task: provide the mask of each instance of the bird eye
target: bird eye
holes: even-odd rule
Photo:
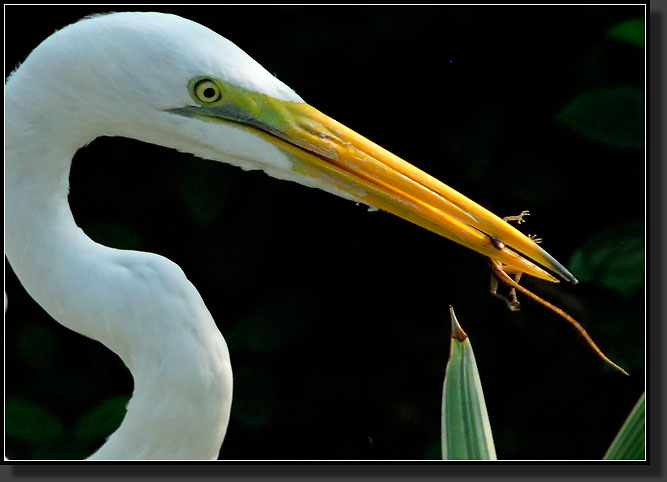
[[[221,93],[220,88],[215,82],[209,79],[202,79],[197,82],[194,87],[194,94],[197,100],[204,103],[211,103],[217,101],[221,97]]]

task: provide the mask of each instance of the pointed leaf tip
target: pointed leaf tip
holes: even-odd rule
[[[467,339],[467,335],[460,325],[456,317],[453,307],[449,305],[450,316],[451,322],[451,337],[462,343]]]
[[[459,325],[452,307],[450,305],[450,315],[452,322],[452,331],[450,355],[445,371],[443,390],[441,418],[441,444],[443,460],[496,460],[497,457],[480,379],[471,343]],[[453,342],[456,336],[457,342]]]

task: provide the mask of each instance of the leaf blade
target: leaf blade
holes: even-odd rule
[[[645,460],[645,391],[635,405],[616,436],[603,458],[603,460]]]
[[[471,343],[459,325],[452,308],[450,306],[450,314],[452,321],[452,335],[450,357],[446,370],[443,391],[441,419],[442,460],[497,460],[496,452],[478,370]]]
[[[74,429],[74,437],[80,440],[87,441],[107,437],[118,428],[126,414],[126,407],[130,399],[130,395],[120,395],[109,398],[96,406],[79,419]]]
[[[612,227],[598,233],[586,241],[574,251],[569,266],[580,282],[595,282],[627,298],[634,296],[645,285],[645,252],[644,223],[639,221],[632,221]]]
[[[37,443],[50,442],[57,439],[64,431],[64,425],[60,419],[52,412],[46,408],[40,405],[30,401],[7,396],[5,403],[5,435],[24,441]]]
[[[645,25],[643,17],[624,21],[617,24],[610,28],[608,32],[608,37],[624,41],[638,47],[643,48],[645,44]]]
[[[556,115],[556,120],[588,139],[618,148],[643,149],[645,136],[644,127],[644,90],[634,87],[621,87],[603,88],[584,93],[575,98]]]

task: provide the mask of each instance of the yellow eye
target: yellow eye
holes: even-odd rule
[[[197,82],[194,87],[194,94],[197,99],[203,103],[211,103],[217,101],[221,96],[221,92],[219,87],[216,83],[209,79],[202,79]]]

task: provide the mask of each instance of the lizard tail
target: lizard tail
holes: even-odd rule
[[[614,368],[625,375],[629,376],[628,372],[608,358],[595,343],[585,329],[571,316],[560,308],[541,298],[516,282],[503,270],[499,262],[494,260],[490,260],[493,273],[505,284],[518,290],[535,301],[541,304],[559,315],[570,323],[580,334],[585,340],[593,351],[603,360]]]

